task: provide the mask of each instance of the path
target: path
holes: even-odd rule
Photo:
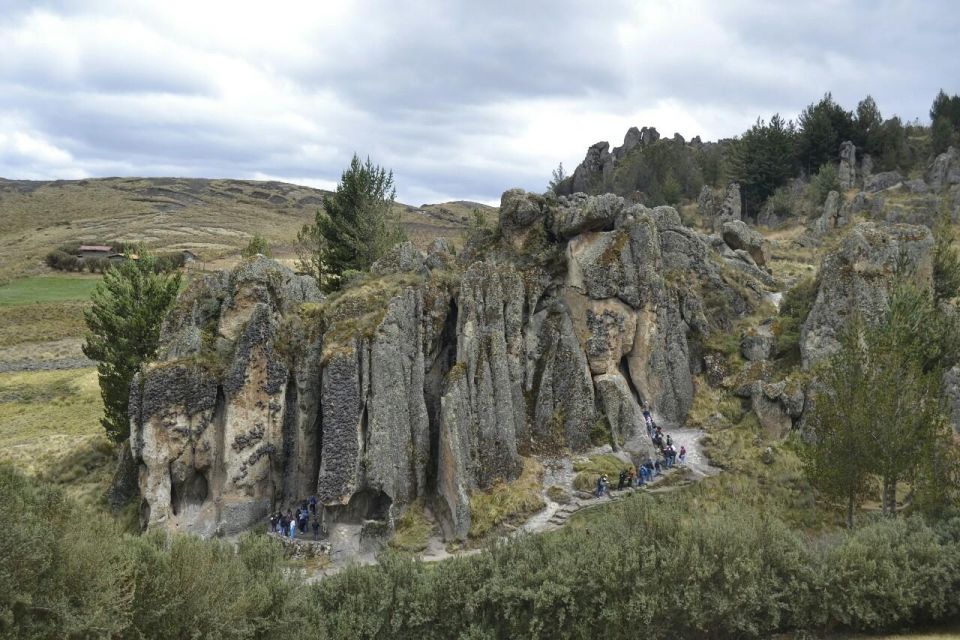
[[[574,514],[621,500],[631,493],[640,492],[661,494],[678,490],[706,477],[716,475],[721,470],[711,466],[703,451],[700,441],[704,435],[703,431],[691,428],[670,428],[663,431],[671,435],[678,451],[681,445],[687,449],[686,464],[667,471],[643,487],[620,490],[613,489],[605,496],[599,499],[574,489],[573,482],[576,475],[573,469],[573,457],[555,457],[539,458],[544,468],[543,495],[546,506],[504,537],[555,531],[566,525]],[[308,578],[312,582],[337,573],[350,564],[376,564],[376,554],[371,551],[362,552],[359,543],[360,525],[337,523],[332,526],[329,536],[320,542],[330,545],[331,565]],[[441,537],[435,534],[429,538],[426,549],[417,556],[423,562],[433,562],[480,553],[481,549],[450,550]],[[553,500],[545,493],[550,486],[559,486],[571,493],[570,501],[563,505]],[[644,431],[626,443],[626,449],[640,444],[648,437]],[[590,451],[587,455],[612,453],[611,447],[607,445]],[[629,457],[624,454],[625,464]]]

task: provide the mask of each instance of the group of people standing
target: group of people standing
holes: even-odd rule
[[[307,501],[303,501],[295,513],[288,510],[285,514],[281,510],[269,517],[270,530],[282,536],[288,536],[291,540],[295,539],[297,531],[302,535],[306,534],[308,526],[312,528],[314,542],[319,539],[320,529],[320,522],[317,513],[317,498],[313,496]]]
[[[684,466],[686,459],[686,449],[683,445],[677,450],[670,435],[663,433],[662,428],[654,422],[649,406],[644,405],[643,414],[648,434],[652,441],[661,454],[655,459],[648,458],[635,473],[632,467],[621,471],[618,480],[617,489],[621,490],[626,487],[641,486],[651,481],[665,469],[671,468],[679,464]],[[598,478],[595,493],[597,498],[607,495],[610,485],[609,477],[604,474]],[[662,464],[659,456],[663,458]]]

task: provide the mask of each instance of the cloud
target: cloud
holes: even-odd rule
[[[617,145],[629,126],[655,125],[665,135],[728,137],[777,111],[790,118],[829,89],[848,109],[869,92],[885,114],[924,119],[935,92],[960,76],[960,12],[949,0],[928,3],[924,10],[893,0],[847,2],[771,3],[758,0],[653,2],[620,0],[457,3],[423,0],[399,3],[368,0],[255,2],[251,0],[86,1],[7,1],[0,25],[0,175],[13,178],[64,178],[106,175],[167,175],[280,179],[325,186],[334,184],[354,151],[395,170],[401,200],[415,203],[458,197],[495,202],[504,189],[515,186],[541,191],[558,161],[572,169],[591,143],[604,139]]]

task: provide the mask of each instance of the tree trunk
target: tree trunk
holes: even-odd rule
[[[847,513],[846,518],[846,523],[849,530],[853,530],[854,504],[854,497],[852,493],[848,497]]]

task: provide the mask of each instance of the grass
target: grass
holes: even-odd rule
[[[22,278],[9,283],[0,287],[0,306],[23,305],[42,303],[53,303],[88,300],[95,286],[100,280],[99,276],[90,277],[79,275],[74,276],[46,276]]]
[[[575,460],[573,464],[574,471],[578,474],[574,477],[573,486],[579,491],[591,492],[595,490],[598,478],[602,475],[607,475],[611,483],[616,481],[621,471],[626,468],[633,468],[633,465],[625,462],[613,454],[599,454]]]
[[[426,517],[422,500],[416,500],[408,506],[404,513],[396,522],[395,533],[389,544],[391,548],[401,551],[416,553],[426,549],[433,527]]]
[[[0,375],[0,461],[9,462],[26,473],[64,486],[68,493],[86,504],[99,503],[111,479],[115,462],[114,447],[106,439],[99,421],[102,411],[96,372],[93,368],[75,370],[5,373]]]
[[[0,348],[27,343],[52,341],[67,338],[80,338],[84,332],[83,310],[89,305],[83,302],[29,304],[13,306],[0,306]]]
[[[276,182],[158,178],[109,178],[74,181],[12,183],[0,179],[0,217],[4,222],[0,234],[0,283],[49,272],[42,262],[45,255],[58,246],[71,242],[141,242],[154,251],[190,249],[207,262],[238,253],[256,232],[264,236],[278,256],[290,254],[298,231],[303,225],[312,222],[325,191]],[[433,208],[446,208],[451,215],[428,215],[399,202],[395,209],[409,238],[423,249],[436,237],[443,236],[457,244],[468,226],[461,218],[475,206],[481,208],[485,218],[494,218],[496,209],[471,203],[447,203]]]
[[[4,427],[0,432],[0,458],[10,460],[28,472],[35,471],[49,452],[61,453],[72,449],[74,444],[103,433],[99,420],[102,410],[96,371],[91,368],[74,370],[4,373],[0,374],[0,423]]]
[[[482,538],[502,525],[520,522],[545,507],[545,503],[541,495],[543,468],[539,462],[532,458],[523,458],[523,469],[520,476],[512,482],[499,482],[489,489],[482,491],[474,491],[470,498],[472,519],[469,538]]]

